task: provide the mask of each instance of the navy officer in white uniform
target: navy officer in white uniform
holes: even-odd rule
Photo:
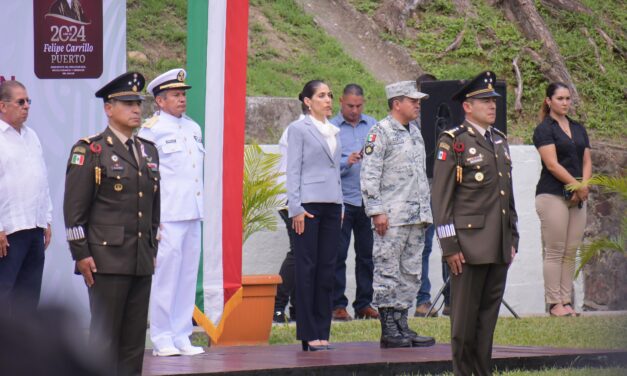
[[[140,136],[154,142],[159,152],[161,178],[161,216],[159,250],[153,282],[150,303],[150,336],[154,347],[153,356],[194,355],[205,352],[201,347],[191,346],[189,338],[192,332],[192,317],[195,300],[196,281],[201,247],[201,222],[203,214],[203,170],[204,150],[201,130],[198,124],[186,115],[186,90],[191,88],[185,81],[186,72],[182,69],[174,69],[157,76],[147,87],[148,91],[154,95],[158,109],[154,116],[146,121],[139,132]]]

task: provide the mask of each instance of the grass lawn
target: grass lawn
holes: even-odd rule
[[[627,315],[619,316],[586,316],[570,318],[538,317],[528,317],[517,320],[513,318],[500,318],[497,325],[494,341],[495,345],[542,346],[580,348],[592,348],[615,349],[627,348]],[[346,323],[332,323],[331,342],[379,341],[380,331],[379,322],[374,320],[356,320]],[[416,331],[423,335],[435,336],[437,343],[450,343],[450,322],[448,318],[441,317],[428,319],[422,318],[411,318],[408,323]],[[295,338],[295,325],[286,325],[281,324],[273,326],[270,340],[270,344],[283,344],[298,343]]]

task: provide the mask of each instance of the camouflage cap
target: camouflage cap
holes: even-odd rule
[[[428,99],[429,95],[418,91],[415,81],[401,81],[390,84],[385,87],[386,95],[387,99],[389,99],[402,96],[407,97],[414,99]]]

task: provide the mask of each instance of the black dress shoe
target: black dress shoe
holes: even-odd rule
[[[320,345],[319,346],[311,345],[307,342],[309,341],[301,341],[303,351],[322,351],[328,349],[324,346]]]
[[[416,334],[416,335],[410,337],[412,347],[429,347],[435,345],[435,339],[432,337],[425,336],[421,336]]]

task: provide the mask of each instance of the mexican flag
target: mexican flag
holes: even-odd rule
[[[248,0],[189,0],[188,5],[188,37],[187,54],[188,80],[193,87],[188,94],[188,114],[203,127],[205,151],[204,178],[205,189],[204,193],[205,209],[203,227],[203,249],[198,281],[197,297],[194,318],[207,332],[214,341],[221,335],[225,319],[240,302],[242,295],[241,279],[242,261],[242,194],[245,116],[248,17]]]

